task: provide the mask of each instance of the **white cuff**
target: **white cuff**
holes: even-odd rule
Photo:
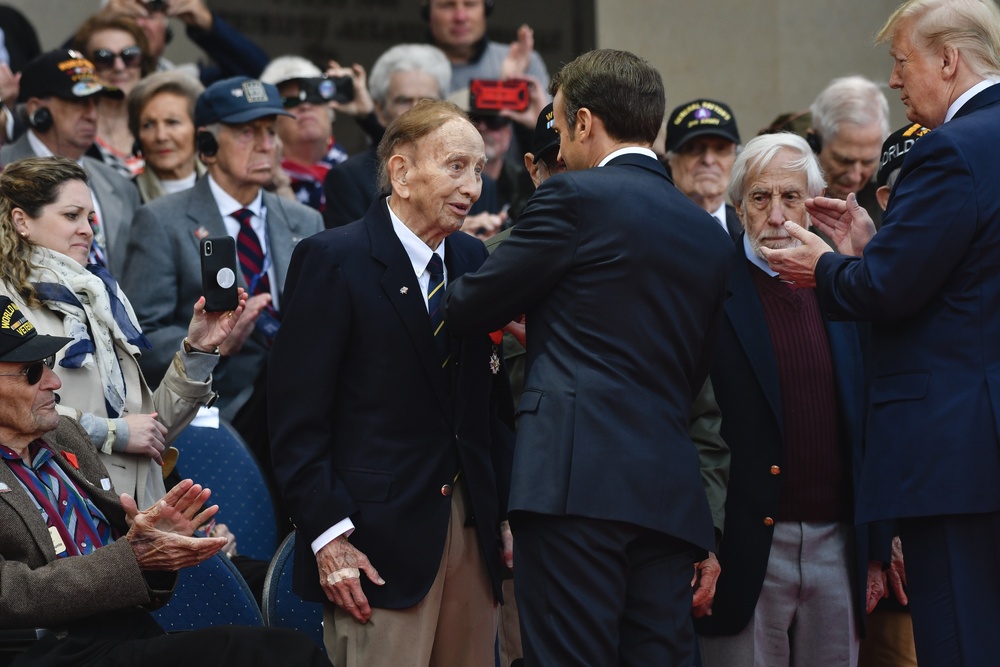
[[[349,517],[340,521],[325,531],[317,538],[311,542],[311,547],[314,555],[326,545],[342,535],[350,535],[354,530],[354,525]]]

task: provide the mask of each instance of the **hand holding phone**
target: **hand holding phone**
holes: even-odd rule
[[[206,312],[234,311],[238,305],[236,242],[230,237],[209,237],[201,240],[200,253],[202,276],[202,286]]]

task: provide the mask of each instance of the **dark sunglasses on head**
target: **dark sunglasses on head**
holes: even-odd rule
[[[90,59],[96,68],[101,69],[113,69],[116,57],[120,57],[125,67],[135,67],[139,66],[142,55],[141,47],[137,46],[131,46],[123,49],[119,54],[109,49],[99,49],[93,53]]]
[[[35,385],[40,381],[43,371],[43,366],[53,369],[55,361],[55,355],[50,355],[49,357],[32,363],[17,373],[12,373],[0,374],[0,376],[16,376],[21,375],[25,376],[29,385]]]

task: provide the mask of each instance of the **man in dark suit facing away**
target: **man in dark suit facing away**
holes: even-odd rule
[[[714,547],[712,519],[699,471],[698,453],[688,433],[691,402],[705,381],[725,295],[725,275],[732,244],[720,226],[675,188],[650,148],[663,118],[665,102],[661,77],[648,63],[624,51],[598,50],[580,56],[553,78],[554,122],[561,139],[560,157],[570,171],[550,178],[536,192],[512,232],[480,270],[451,284],[445,317],[453,331],[469,334],[491,331],[524,312],[529,343],[525,389],[521,399],[509,514],[515,536],[516,589],[518,596],[526,665],[690,665],[694,642],[690,617],[692,565]]]

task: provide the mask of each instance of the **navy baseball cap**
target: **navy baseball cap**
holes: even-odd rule
[[[32,362],[47,358],[62,349],[66,344],[72,342],[71,338],[38,334],[34,326],[21,312],[16,305],[9,297],[0,296],[0,362]]]
[[[554,115],[553,104],[549,103],[539,114],[534,131],[531,144],[531,151],[534,155],[533,162],[537,164],[542,155],[553,148],[558,149],[560,145],[560,140],[559,136],[554,129]]]
[[[125,96],[120,90],[107,84],[98,78],[93,64],[79,52],[68,49],[60,49],[41,54],[24,66],[21,75],[18,101],[25,102],[32,97],[43,98],[52,96],[68,100],[76,100],[98,95],[120,99]]]
[[[876,182],[879,187],[887,185],[889,176],[894,171],[902,166],[907,153],[918,138],[931,131],[918,123],[912,123],[892,133],[883,143],[880,164],[876,177]]]
[[[671,114],[667,126],[666,147],[668,151],[675,152],[686,142],[696,137],[708,135],[719,136],[736,144],[741,143],[734,115],[730,107],[724,103],[705,99],[701,99],[677,106]]]
[[[202,127],[215,123],[236,124],[248,122],[263,117],[275,115],[296,116],[284,110],[281,97],[274,85],[244,76],[239,76],[218,81],[207,87],[197,99],[194,118],[196,127]]]

